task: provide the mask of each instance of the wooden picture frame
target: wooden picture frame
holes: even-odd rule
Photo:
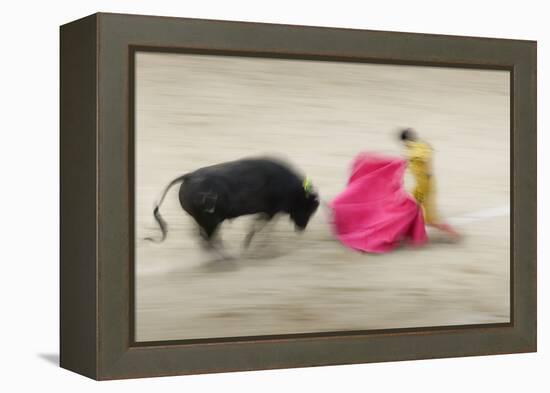
[[[536,351],[536,198],[537,192],[536,151],[536,42],[531,41],[343,29],[98,13],[62,26],[60,46],[61,135],[60,139],[61,159],[60,362],[62,367],[97,380],[233,371],[513,353]],[[511,77],[511,262],[511,322],[503,324],[374,330],[370,331],[284,335],[138,344],[133,337],[133,107],[130,91],[133,79],[133,54],[140,48],[161,51],[315,60],[475,68],[509,70]]]

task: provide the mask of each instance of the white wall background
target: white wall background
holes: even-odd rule
[[[0,153],[2,188],[0,195],[3,223],[1,231],[0,333],[2,340],[0,362],[0,390],[4,392],[41,390],[56,391],[156,391],[201,392],[236,390],[247,392],[343,391],[501,392],[546,392],[550,385],[547,374],[550,352],[548,337],[548,315],[542,312],[548,297],[544,287],[550,282],[544,263],[548,252],[542,243],[550,234],[549,210],[544,206],[550,191],[550,183],[543,170],[550,165],[549,142],[544,133],[547,118],[544,111],[550,94],[548,65],[542,66],[550,56],[550,37],[545,2],[526,0],[519,2],[489,1],[351,1],[343,0],[327,2],[290,0],[264,1],[231,0],[171,1],[166,0],[144,1],[103,0],[42,2],[42,1],[3,2],[0,27],[1,46],[0,59],[1,134]],[[326,26],[538,40],[539,132],[539,350],[538,354],[512,355],[269,371],[108,382],[97,383],[56,367],[58,348],[58,187],[58,48],[58,25],[98,11]]]

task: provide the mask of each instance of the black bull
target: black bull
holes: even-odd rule
[[[319,206],[319,197],[311,188],[307,181],[281,162],[265,158],[257,159],[243,159],[202,168],[186,174],[175,179],[167,185],[154,209],[154,216],[162,232],[161,242],[166,238],[167,226],[160,214],[159,209],[169,189],[176,184],[181,183],[179,191],[179,200],[182,207],[199,224],[201,236],[210,244],[219,226],[224,220],[257,213],[267,222],[277,214],[288,214],[298,230],[305,230],[309,220]],[[245,239],[245,245],[249,244],[254,234],[252,229]]]

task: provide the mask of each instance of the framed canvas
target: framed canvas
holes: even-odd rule
[[[98,13],[60,27],[60,141],[61,157],[60,364],[65,368],[97,380],[528,352],[536,350],[536,42],[530,41]]]

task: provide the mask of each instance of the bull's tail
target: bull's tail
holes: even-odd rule
[[[167,235],[167,225],[165,221],[160,214],[159,210],[162,203],[166,195],[172,186],[173,186],[184,181],[187,175],[183,175],[173,180],[167,185],[163,191],[159,200],[155,203],[153,213],[155,219],[159,225],[163,236],[159,239],[155,239],[151,237],[144,238],[147,240],[157,243],[164,241]]]

